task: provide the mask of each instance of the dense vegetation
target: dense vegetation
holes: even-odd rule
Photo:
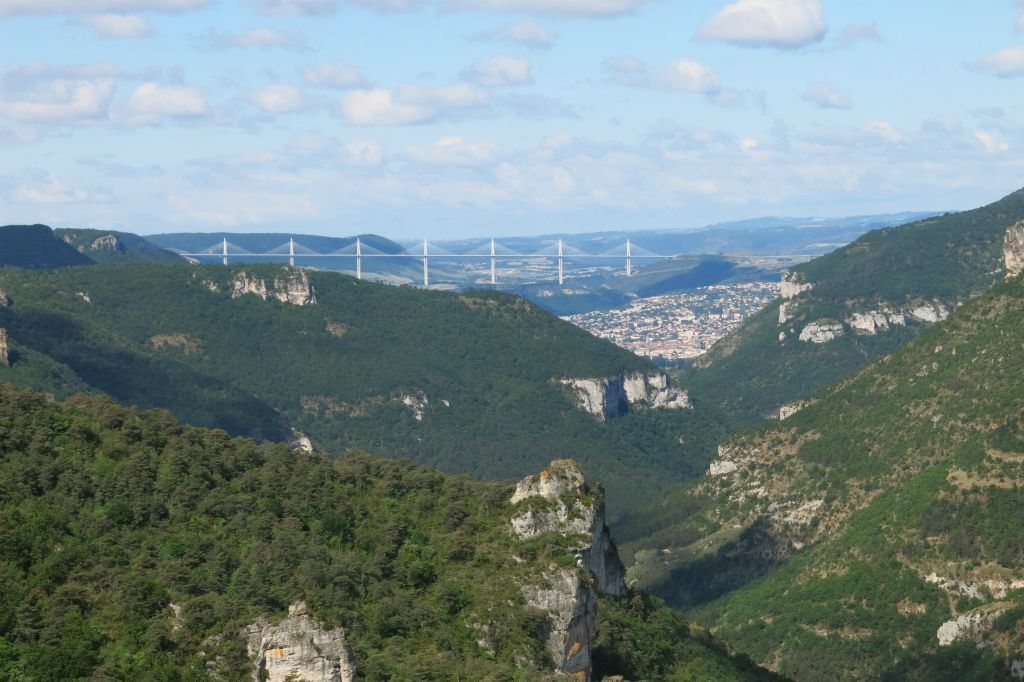
[[[949,308],[980,293],[1001,277],[1003,236],[1008,227],[1024,217],[1024,190],[1020,190],[990,205],[966,212],[932,217],[906,225],[873,230],[841,249],[791,269],[815,287],[800,297],[794,320],[785,325],[778,324],[778,303],[749,320],[738,331],[717,343],[700,363],[682,374],[681,381],[692,389],[697,398],[715,403],[735,416],[752,422],[775,412],[779,405],[800,399],[897,348],[922,329],[922,325],[912,322],[906,327],[896,327],[877,336],[848,335],[823,345],[800,342],[797,337],[803,325],[819,318],[846,319],[852,312],[890,308],[897,310],[912,304],[939,300]],[[783,342],[778,339],[780,331],[787,335]]]
[[[551,536],[523,543],[509,533],[511,487],[439,474],[403,461],[382,460],[354,453],[340,460],[229,436],[226,432],[179,426],[166,411],[141,412],[116,406],[105,398],[80,396],[61,404],[41,395],[0,385],[0,666],[0,680],[251,680],[242,627],[264,614],[275,622],[293,601],[303,600],[326,627],[343,626],[355,657],[358,677],[364,680],[540,680],[552,677],[538,636],[545,613],[525,607],[519,587],[551,563],[573,562],[572,556]],[[635,595],[603,604],[594,656],[598,676],[613,672],[634,679],[749,681],[772,678],[743,659],[733,659],[706,633],[646,596]],[[477,644],[485,631],[493,654]]]
[[[55,235],[51,229],[43,225],[9,225],[0,227],[0,268],[11,266],[25,268],[53,268],[86,265],[92,264],[92,260],[77,251]]]
[[[707,477],[661,501],[650,517],[658,522],[651,540],[631,546],[640,561],[633,573],[672,604],[685,607],[755,659],[799,680],[880,678],[934,680],[1003,680],[1024,642],[1024,544],[1020,530],[1024,517],[1024,349],[1019,336],[1024,323],[1024,282],[1018,277],[996,286],[902,348],[837,385],[818,392],[811,405],[781,423],[737,439],[721,455],[737,464],[736,471]],[[975,616],[982,625],[949,646],[938,646],[937,630],[942,623],[963,615]]]
[[[165,408],[192,424],[224,428],[232,434],[284,439],[291,425],[331,451],[354,447],[413,459],[444,470],[506,480],[540,469],[553,457],[577,457],[588,474],[607,482],[615,514],[670,482],[695,477],[703,470],[728,428],[711,410],[637,412],[604,424],[574,406],[566,389],[551,380],[561,377],[604,377],[623,371],[651,368],[647,362],[546,313],[516,297],[492,292],[471,292],[461,295],[372,284],[334,273],[310,273],[320,304],[300,307],[253,296],[231,298],[232,280],[242,267],[136,264],[41,272],[11,271],[0,274],[0,288],[9,292],[14,304],[0,310],[0,326],[8,328],[16,360],[10,369],[0,368],[0,379],[66,396],[87,386],[127,404]],[[269,283],[284,272],[279,266],[243,266]],[[427,399],[419,420],[401,398]]]
[[[135,234],[106,230],[76,228],[54,230],[57,236],[80,252],[99,263],[134,262],[144,261],[153,262],[181,262],[181,257],[174,253],[158,246]]]

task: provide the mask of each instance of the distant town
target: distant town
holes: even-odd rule
[[[752,282],[752,283],[717,285],[699,288],[686,292],[638,299],[626,307],[578,314],[563,318],[596,335],[642,356],[668,361],[677,361],[699,356],[718,340],[735,329],[746,319],[760,310],[779,295],[779,284],[775,282]]]

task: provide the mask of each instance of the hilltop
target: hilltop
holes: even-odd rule
[[[778,415],[779,407],[799,399],[892,351],[1002,278],[1003,236],[1009,226],[1024,218],[1024,189],[989,205],[965,212],[931,217],[901,226],[873,230],[841,249],[790,269],[783,281],[783,299],[749,319],[739,330],[718,342],[695,366],[680,376],[699,399],[712,401],[735,416],[750,421]]]
[[[56,236],[48,226],[38,225],[16,225],[0,226],[0,267],[41,268],[56,268],[93,264],[92,260],[75,249]]]
[[[1005,679],[1024,666],[1024,547],[1019,530],[1024,519],[1020,486],[1024,476],[1024,346],[1018,341],[1024,318],[1024,281],[1016,276],[971,301],[897,351],[819,393],[784,420],[724,444],[704,477],[661,501],[647,519],[656,536],[631,548],[637,555],[633,578],[710,625],[756,659],[798,680],[838,679],[980,680]],[[965,298],[987,280],[982,274],[948,292]],[[992,246],[984,241],[977,251],[989,254]]]
[[[12,303],[0,309],[0,325],[9,331],[12,366],[0,369],[0,380],[64,396],[84,390],[100,391],[125,404],[166,408],[190,424],[224,428],[230,433],[274,440],[309,440],[311,446],[333,451],[355,448],[404,457],[445,470],[488,479],[510,479],[541,468],[551,457],[576,456],[587,474],[602,478],[613,496],[613,517],[669,484],[698,476],[729,429],[714,411],[695,406],[650,363],[510,295],[483,291],[456,294],[373,284],[336,273],[307,271],[280,266],[197,266],[183,265],[105,265],[45,272],[13,271],[0,273],[0,287]]]
[[[158,246],[137,235],[125,232],[91,229],[55,229],[55,235],[95,262],[109,263],[120,262],[180,262],[181,257],[174,253]]]
[[[755,682],[779,679],[731,653],[723,643],[645,595],[628,591],[604,521],[602,491],[584,481],[573,461],[562,461],[514,486],[443,475],[414,465],[353,453],[341,460],[179,425],[164,411],[138,412],[97,397],[78,397],[63,404],[0,384],[0,538],[5,549],[0,564],[0,677],[24,679],[250,680],[255,679],[409,680],[475,679],[514,680],[598,679],[614,674],[643,679]]]

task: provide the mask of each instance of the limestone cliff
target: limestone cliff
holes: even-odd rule
[[[280,682],[291,681],[314,682],[351,682],[355,676],[354,660],[347,646],[344,631],[340,628],[326,629],[309,615],[305,602],[295,602],[289,608],[288,617],[273,626],[263,616],[246,629],[248,655],[252,663],[252,682]]]
[[[655,408],[676,409],[690,409],[692,405],[687,392],[673,385],[666,374],[659,372],[651,374],[643,372],[632,372],[606,378],[584,378],[564,379],[559,382],[571,387],[578,407],[585,410],[602,421],[613,419],[624,415],[633,409]]]
[[[286,267],[282,273],[275,277],[272,287],[269,287],[264,279],[245,271],[238,272],[233,280],[231,297],[236,299],[246,295],[255,295],[266,301],[270,296],[282,302],[300,306],[318,303],[316,292],[309,279],[305,269]]]
[[[12,304],[12,300],[9,296],[4,290],[0,289],[0,307],[8,307]]]
[[[10,366],[9,356],[7,330],[4,328],[0,328],[0,366]]]
[[[783,300],[787,300],[795,298],[803,293],[812,290],[814,285],[805,281],[804,274],[797,272],[787,271],[783,276],[780,285],[780,295]]]
[[[549,533],[559,535],[576,560],[577,568],[571,569],[552,565],[540,576],[540,580],[523,586],[522,592],[528,605],[548,612],[545,643],[558,671],[582,680],[589,680],[591,668],[590,649],[595,630],[597,601],[600,594],[621,596],[626,594],[625,571],[606,525],[603,494],[587,485],[576,463],[571,460],[556,460],[539,475],[526,477],[519,483],[511,500],[518,512],[511,520],[513,533],[522,540]]]
[[[834,319],[826,318],[822,318],[806,325],[801,331],[799,336],[799,340],[816,344],[823,344],[838,338],[844,334],[844,329],[843,325]]]
[[[1004,242],[1003,255],[1007,278],[1018,275],[1024,268],[1024,221],[1019,221],[1007,229],[1004,238]]]

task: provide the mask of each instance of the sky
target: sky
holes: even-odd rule
[[[174,231],[285,231],[335,235],[375,232],[397,239],[481,237],[626,229],[673,229],[762,216],[837,216],[920,210],[960,210],[986,204],[1024,185],[1024,0],[244,0],[0,0],[0,224],[33,223],[151,233]]]

